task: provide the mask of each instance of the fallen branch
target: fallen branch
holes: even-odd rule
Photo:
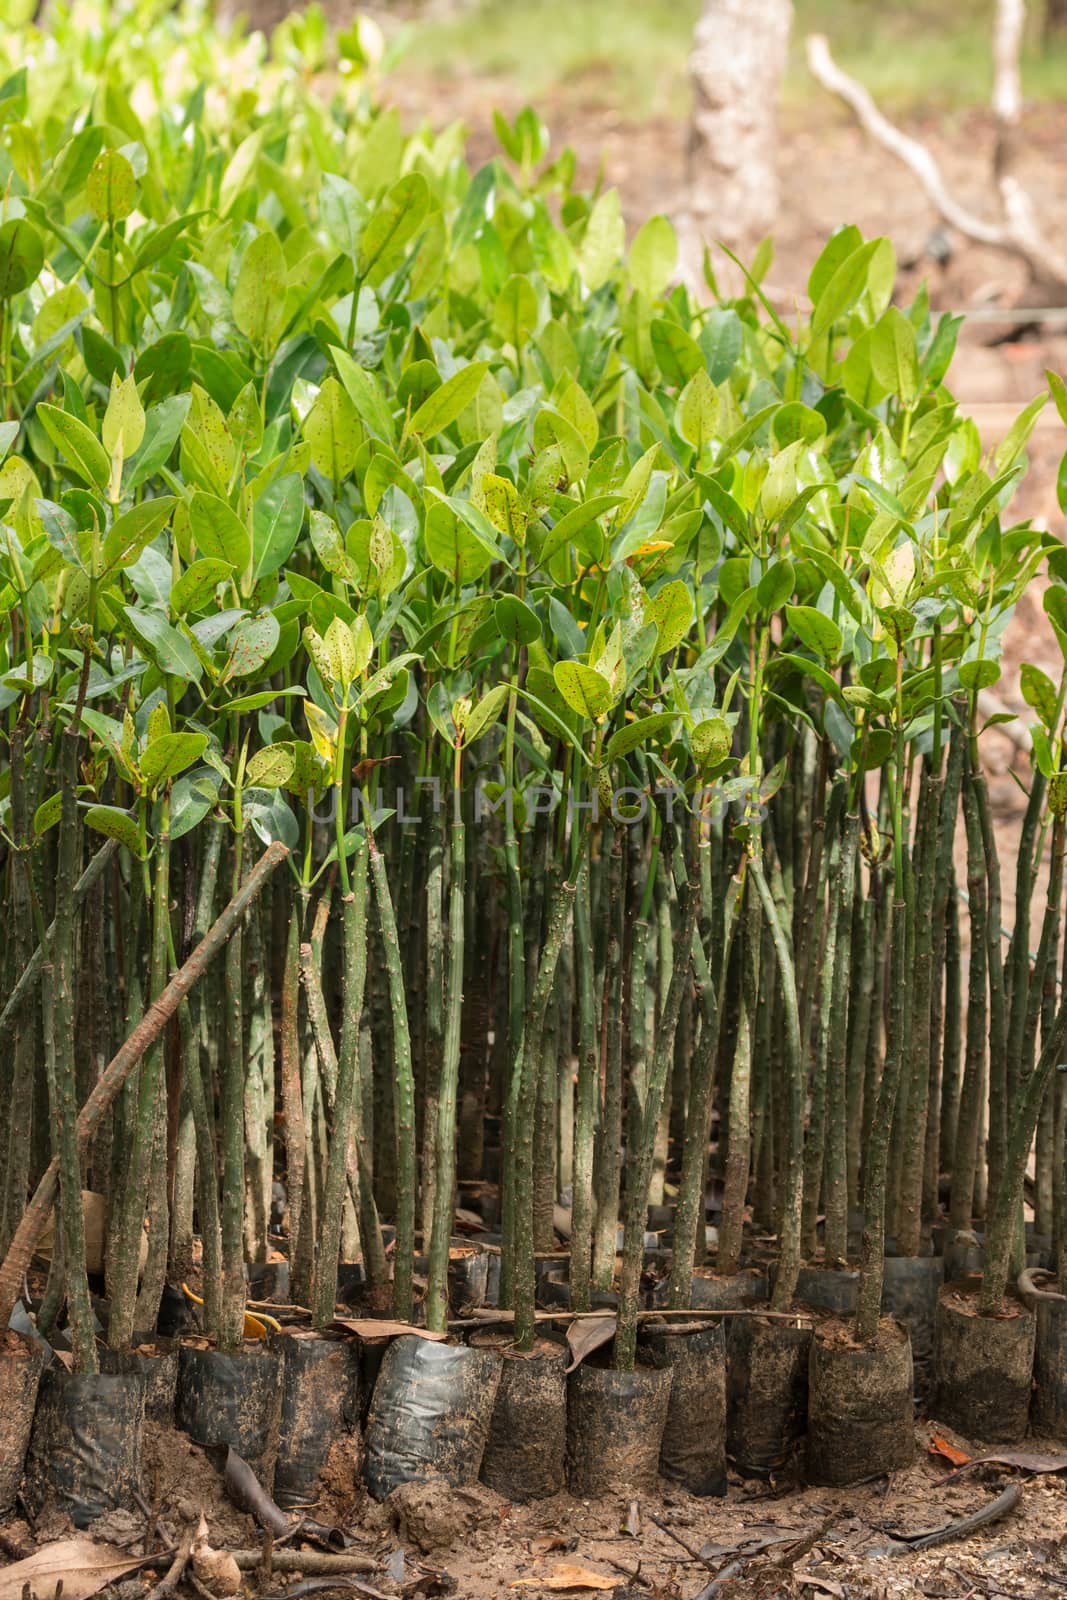
[[[945,1543],[968,1537],[979,1529],[998,1520],[1017,1508],[1022,1496],[1022,1485],[1014,1481],[994,1500],[978,1511],[951,1523],[944,1528],[909,1541],[905,1544],[892,1549],[891,1554],[902,1555],[919,1550],[926,1550]]]
[[[379,1562],[368,1555],[354,1552],[332,1553],[275,1548],[272,1554],[272,1568],[280,1573],[298,1571],[314,1574],[372,1573],[382,1570]],[[240,1571],[259,1570],[263,1557],[261,1548],[229,1551]]]
[[[844,101],[867,133],[911,171],[942,218],[970,240],[1024,259],[1034,282],[1048,287],[1052,300],[1067,294],[1067,262],[1040,234],[1028,195],[1011,171],[1015,140],[1012,136],[1018,117],[1018,95],[1011,85],[1011,66],[1002,57],[1015,45],[1017,65],[1017,11],[1023,10],[1016,0],[1001,0],[997,22],[995,75],[997,87],[994,107],[999,122],[995,175],[1004,221],[992,224],[966,207],[948,190],[938,162],[928,148],[899,129],[881,112],[868,90],[836,65],[826,37],[817,33],[807,38],[807,61],[812,74],[823,87]]]
[[[82,1154],[131,1073],[224,945],[251,904],[255,901],[271,874],[289,854],[286,846],[276,841],[267,848],[241,887],[195,949],[139,1021],[97,1081],[77,1120],[77,1134]],[[59,1184],[59,1163],[54,1158],[37,1186],[12,1239],[0,1269],[0,1328],[7,1327],[22,1285],[22,1281],[55,1202]]]

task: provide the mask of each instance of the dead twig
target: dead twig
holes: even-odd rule
[[[654,1513],[649,1513],[651,1521],[672,1539],[694,1560],[699,1562],[712,1572],[716,1573],[716,1568],[701,1552],[678,1533],[663,1519]]]
[[[766,1565],[772,1568],[782,1569],[791,1568],[819,1542],[825,1537],[837,1519],[834,1514],[823,1520],[821,1524],[809,1534],[804,1536],[779,1554],[769,1558]]]
[[[196,1534],[199,1517],[198,1512],[193,1519],[187,1522],[169,1568],[157,1584],[149,1591],[143,1600],[163,1600],[174,1593],[185,1576]]]
[[[372,1557],[356,1552],[342,1552],[303,1551],[274,1547],[272,1562],[274,1571],[283,1573],[297,1571],[318,1575],[333,1575],[345,1573],[368,1573],[381,1571],[380,1563]],[[229,1551],[240,1571],[251,1571],[260,1569],[263,1557],[262,1548]]]

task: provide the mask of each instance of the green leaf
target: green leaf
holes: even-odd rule
[[[707,315],[700,332],[698,343],[706,365],[707,374],[714,385],[722,384],[729,377],[741,355],[743,340],[742,323],[736,311],[731,308],[714,308]]]
[[[145,548],[167,524],[177,502],[171,495],[140,502],[118,517],[103,540],[101,576],[117,568],[128,566],[138,558]]]
[[[114,150],[106,150],[96,159],[86,184],[86,196],[92,209],[99,218],[111,221],[122,220],[133,211],[137,197],[137,182],[132,166],[125,156]]]
[[[631,285],[648,300],[655,300],[663,293],[676,269],[678,257],[678,239],[673,225],[665,215],[657,215],[647,220],[635,235],[630,247],[627,269]]]
[[[479,536],[462,520],[445,500],[433,500],[427,509],[424,534],[427,555],[434,566],[449,575],[458,586],[473,582],[485,572],[498,553],[493,546]]]
[[[881,240],[873,240],[860,245],[839,264],[821,292],[813,310],[811,328],[813,338],[820,338],[855,305],[866,289],[872,260],[880,245]]]
[[[529,278],[522,274],[513,274],[507,281],[497,297],[493,311],[493,329],[503,344],[510,345],[516,352],[520,351],[527,338],[537,327],[539,312],[537,294]]]
[[[62,791],[57,791],[36,808],[33,819],[33,829],[35,836],[40,837],[60,821],[62,806]]]
[[[515,596],[503,595],[496,600],[494,606],[494,620],[502,638],[517,647],[530,644],[541,637],[541,625],[535,612],[524,602]]]
[[[141,777],[149,788],[157,788],[161,783],[183,771],[200,758],[207,746],[207,735],[169,731],[149,741],[138,762]]]
[[[498,684],[489,690],[472,708],[467,717],[463,732],[462,744],[464,748],[472,744],[495,723],[508,697],[509,691],[509,684]]]
[[[961,662],[958,668],[959,681],[966,690],[975,691],[990,687],[998,682],[1000,675],[999,663],[984,657],[976,660]]]
[[[171,609],[179,616],[205,609],[212,604],[216,588],[233,574],[231,563],[215,558],[205,558],[193,562],[181,575],[172,586],[170,594]]]
[[[293,775],[295,763],[292,747],[283,743],[265,747],[254,754],[247,764],[245,775],[248,784],[269,789],[273,789],[285,786]]]
[[[715,716],[701,721],[692,730],[690,740],[695,762],[702,769],[718,766],[730,756],[732,747],[732,729],[723,717]]]
[[[409,423],[409,431],[430,439],[445,429],[472,403],[489,368],[488,361],[472,362],[430,394],[418,409]]]
[[[1016,419],[1009,431],[996,450],[994,457],[994,473],[998,476],[1011,468],[1022,453],[1032,433],[1038,417],[1049,399],[1048,393],[1042,393],[1029,403]]]
[[[191,401],[189,394],[173,395],[149,408],[146,413],[144,438],[136,456],[127,463],[124,487],[127,492],[133,493],[165,465],[177,442],[189,412]]]
[[[1052,369],[1046,369],[1045,376],[1058,413],[1062,422],[1067,426],[1067,383],[1061,375]]]
[[[284,327],[286,311],[285,292],[287,274],[285,258],[279,240],[273,232],[262,232],[255,237],[244,252],[233,297],[233,317],[237,327],[260,352],[273,351]]]
[[[1049,733],[1055,730],[1059,709],[1059,694],[1048,675],[1033,663],[1023,662],[1020,668],[1020,685],[1024,700],[1037,712]]]
[[[593,522],[620,504],[623,496],[616,494],[606,494],[593,497],[576,505],[559,519],[545,537],[542,547],[540,559],[542,565],[546,565],[563,545],[575,542],[579,534]]]
[[[216,804],[221,780],[218,773],[201,768],[197,771],[182,776],[174,783],[171,794],[169,835],[172,843],[194,830],[204,819]]]
[[[871,368],[877,381],[908,408],[915,403],[919,387],[919,368],[915,330],[908,318],[895,306],[890,306],[872,330],[869,351]]]
[[[44,244],[36,227],[23,216],[5,222],[0,228],[0,301],[7,300],[18,294],[35,282],[43,267],[45,256]]]
[[[590,292],[594,292],[605,284],[612,275],[623,254],[625,242],[625,230],[618,191],[610,188],[598,198],[590,214],[578,253],[578,266],[583,281]]]
[[[103,490],[107,488],[110,475],[110,463],[107,453],[96,437],[84,423],[57,407],[43,402],[37,405],[36,414],[66,462],[86,484]]]
[[[146,424],[145,414],[138,392],[135,378],[132,373],[120,381],[113,374],[108,404],[102,424],[102,437],[105,450],[113,457],[120,455],[124,460],[134,454],[143,441]]]
[[[804,644],[817,655],[827,660],[836,660],[840,653],[843,641],[841,629],[834,620],[815,608],[809,606],[786,605],[786,616],[789,624]]]
[[[657,651],[662,655],[677,646],[689,631],[693,618],[693,601],[689,586],[681,580],[675,580],[664,587],[645,605],[644,621],[654,623],[659,631]]]
[[[611,707],[614,698],[609,682],[599,671],[576,661],[564,661],[554,664],[553,673],[554,683],[569,707],[587,719],[596,721],[601,719]]]
[[[199,488],[194,493],[189,505],[190,528],[198,551],[201,555],[226,562],[239,572],[245,572],[251,557],[251,544],[247,528],[224,500]]]
[[[278,571],[292,554],[299,538],[304,512],[303,484],[299,474],[291,473],[274,479],[256,500],[253,512],[252,556],[253,578],[256,582]]]
[[[193,647],[185,637],[170,625],[160,613],[126,606],[122,608],[132,631],[148,656],[163,674],[194,682],[199,681],[202,674],[201,663]]]
[[[396,436],[392,415],[374,374],[363,369],[343,350],[336,346],[330,346],[330,353],[341,381],[360,418],[380,438],[391,443]]]
[[[651,344],[658,364],[665,380],[674,387],[683,388],[696,373],[704,371],[704,357],[697,343],[678,323],[665,319],[654,319],[650,326]]]
[[[312,463],[333,485],[338,486],[353,472],[363,435],[359,414],[348,394],[335,377],[327,375],[303,424],[303,433],[310,446]]]
[[[614,733],[605,748],[604,759],[609,763],[648,743],[654,736],[668,729],[677,718],[674,713],[656,713],[626,724]]]
[[[398,180],[379,202],[364,227],[359,246],[359,272],[361,279],[372,284],[379,282],[401,262],[406,248],[426,218],[431,198],[429,184],[420,172],[412,172]]]
[[[85,824],[91,829],[107,837],[116,839],[136,856],[141,855],[141,842],[137,823],[129,814],[117,807],[106,805],[96,805],[89,808],[84,815]]]
[[[769,614],[778,610],[787,602],[795,587],[796,581],[795,571],[792,562],[787,559],[780,559],[772,564],[763,575],[757,587],[757,600],[764,613]]]

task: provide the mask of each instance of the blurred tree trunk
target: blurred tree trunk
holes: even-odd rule
[[[249,29],[261,31],[269,37],[275,27],[293,11],[298,9],[299,0],[216,0],[215,12],[220,21],[232,22],[236,16],[241,15],[245,18]]]
[[[1046,36],[1054,32],[1067,33],[1067,0],[1046,0],[1044,21]]]
[[[690,224],[694,235],[708,243],[720,238],[732,248],[748,252],[776,221],[778,205],[777,143],[778,139],[778,104],[793,13],[792,0],[706,0],[696,30],[690,63],[693,103],[687,160]]]

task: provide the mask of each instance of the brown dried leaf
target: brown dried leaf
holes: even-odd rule
[[[87,1537],[73,1537],[53,1544],[0,1570],[0,1600],[20,1600],[27,1584],[30,1595],[50,1599],[61,1582],[64,1600],[86,1600],[100,1590],[143,1564],[143,1558],[133,1556],[112,1545],[101,1543]]]
[[[539,1578],[526,1578],[515,1580],[510,1587],[533,1587],[553,1591],[563,1591],[575,1589],[612,1590],[619,1586],[619,1577],[601,1574],[576,1563],[556,1562],[547,1576]]]
[[[1067,1470],[1067,1453],[1058,1455],[1022,1450],[995,1450],[968,1459],[942,1481],[949,1482],[971,1469],[984,1463],[1012,1466],[1036,1474],[1058,1473]]]
[[[602,1316],[578,1319],[568,1327],[566,1336],[572,1359],[566,1369],[568,1373],[576,1369],[585,1357],[613,1339],[616,1331],[616,1316],[612,1313],[606,1313]]]
[[[385,1319],[361,1318],[335,1318],[330,1327],[353,1333],[365,1340],[399,1337],[405,1335],[412,1335],[432,1341],[444,1341],[448,1334],[434,1332],[402,1322]]]

